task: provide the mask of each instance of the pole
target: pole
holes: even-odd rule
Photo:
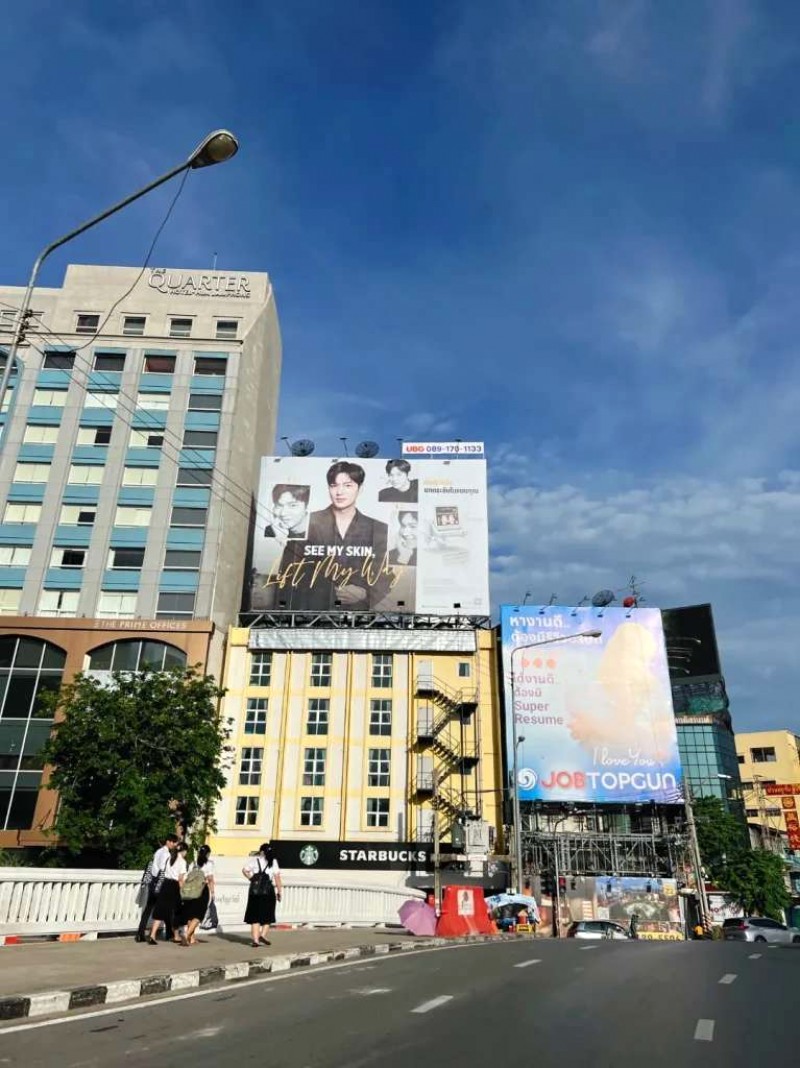
[[[559,821],[557,819],[554,831],[553,842],[555,903],[553,919],[553,929],[554,937],[560,937],[560,909],[561,905],[560,892],[560,878],[558,848],[558,839],[557,830]]]
[[[705,931],[710,931],[710,914],[703,873],[702,864],[693,809],[693,799],[689,783],[685,779],[685,809],[694,869],[697,888],[701,922]]]
[[[433,794],[434,798],[433,815],[434,859],[434,905],[437,918],[441,915],[441,876],[440,853],[440,828],[438,802],[438,770],[434,765],[433,772]]]
[[[519,740],[516,733],[515,706],[514,655],[519,649],[515,648],[511,653],[511,703],[513,738],[513,811],[514,833],[514,883],[517,893],[522,893],[522,835],[519,790],[519,773],[518,760]]]

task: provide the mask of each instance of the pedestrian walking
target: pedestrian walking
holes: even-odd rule
[[[165,869],[163,883],[156,899],[153,914],[153,922],[147,944],[157,945],[156,937],[161,924],[165,925],[167,938],[180,945],[180,940],[176,928],[179,924],[179,912],[181,904],[180,891],[187,874],[187,865],[185,857],[188,848],[185,842],[181,842],[170,851],[169,860]]]
[[[282,896],[282,883],[279,866],[272,853],[269,842],[261,844],[258,854],[250,859],[243,869],[243,873],[250,883],[244,922],[251,925],[252,945],[255,949],[262,945],[271,945],[265,936],[271,924],[275,922],[276,901],[280,901]]]
[[[146,867],[143,874],[142,883],[143,900],[141,917],[135,938],[136,942],[145,942],[147,926],[163,881],[165,870],[170,858],[170,851],[178,846],[179,839],[176,834],[168,834],[163,843],[155,852],[151,861]]]
[[[196,863],[189,872],[181,888],[181,897],[180,922],[185,928],[182,946],[191,946],[197,943],[196,932],[207,911],[215,893],[214,863],[210,859],[210,847],[204,844],[198,851]]]

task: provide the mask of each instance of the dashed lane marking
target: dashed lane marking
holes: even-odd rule
[[[531,959],[514,965],[515,968],[525,968],[535,964],[541,963],[541,959]]]
[[[707,1019],[698,1019],[694,1034],[694,1039],[700,1041],[713,1041],[715,1021]]]
[[[584,946],[579,948],[583,951],[594,950],[598,948],[597,946],[593,945],[589,946]]]
[[[736,979],[737,975],[733,973],[728,973],[723,975],[719,981],[719,984],[728,985],[732,984]]]
[[[423,1003],[410,1011],[414,1014],[423,1014],[433,1010],[445,1004],[454,998],[452,995],[442,995]]]
[[[749,959],[753,960],[760,959],[762,955],[761,953],[754,953],[749,955]]]

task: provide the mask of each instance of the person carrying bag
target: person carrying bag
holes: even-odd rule
[[[275,923],[276,902],[282,899],[282,882],[279,867],[268,842],[262,844],[257,855],[248,862],[243,869],[243,873],[250,883],[244,922],[251,925],[252,940],[251,944],[254,948],[271,944],[265,936],[271,924]]]

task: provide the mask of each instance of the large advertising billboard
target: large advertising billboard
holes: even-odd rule
[[[262,461],[252,560],[251,609],[378,611],[416,613],[489,615],[490,609],[488,585],[488,533],[485,460],[479,443],[475,452],[464,452],[465,443],[455,443],[447,452],[440,442],[433,453],[426,452],[423,444],[405,443],[402,457],[391,459],[368,458],[264,457]]]
[[[682,776],[661,617],[658,609],[594,608],[547,606],[502,606],[501,613],[509,769],[514,766],[514,746],[516,740],[519,796],[522,801],[646,802],[679,803],[683,800]]]

